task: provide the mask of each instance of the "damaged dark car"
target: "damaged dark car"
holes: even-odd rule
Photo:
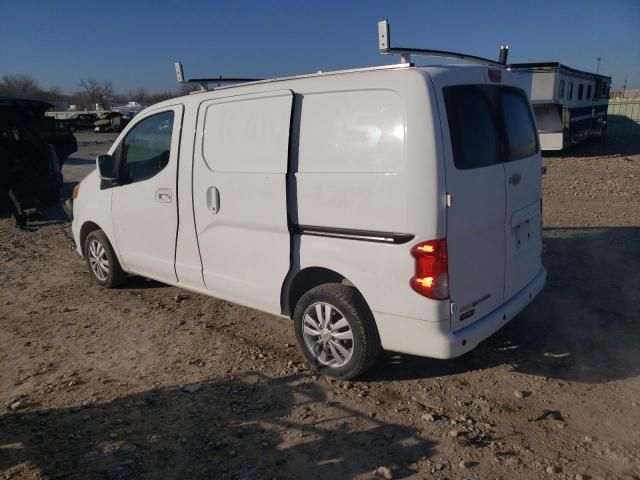
[[[0,97],[0,210],[13,212],[16,218],[23,204],[29,206],[34,200],[45,205],[59,201],[59,193],[63,183],[61,169],[65,159],[77,150],[77,140],[62,121],[44,115],[47,109],[54,107],[49,103],[37,100],[4,97]]]

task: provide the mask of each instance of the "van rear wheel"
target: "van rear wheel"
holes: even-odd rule
[[[113,288],[119,286],[126,280],[127,276],[122,269],[113,249],[105,234],[100,230],[96,230],[89,233],[85,239],[84,252],[88,268],[93,282],[101,286],[108,288]]]
[[[381,346],[379,337],[372,314],[361,295],[354,287],[337,284],[324,284],[309,291],[299,300],[294,313],[294,324],[296,336],[299,346],[306,358],[318,372],[336,378],[351,379],[361,375],[370,368],[380,354]]]

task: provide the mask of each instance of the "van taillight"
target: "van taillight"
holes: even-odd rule
[[[410,283],[412,288],[420,294],[429,298],[441,300],[449,297],[448,274],[448,264],[446,239],[440,239],[423,242],[416,245],[412,248],[411,253],[415,260],[415,274]]]

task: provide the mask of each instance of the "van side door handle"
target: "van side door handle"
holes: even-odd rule
[[[218,213],[220,206],[220,197],[218,189],[215,187],[208,187],[206,193],[206,198],[207,208],[211,213],[216,214]]]
[[[160,188],[162,189],[158,189],[155,193],[155,198],[157,202],[164,203],[171,203],[172,201],[172,194],[171,189],[165,188]]]

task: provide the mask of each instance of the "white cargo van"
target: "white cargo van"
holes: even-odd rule
[[[541,158],[533,114],[524,92],[513,85],[512,73],[496,65],[465,64],[418,68],[409,63],[264,81],[204,91],[157,104],[138,114],[74,192],[73,236],[95,282],[108,288],[121,284],[129,272],[292,319],[301,351],[318,370],[333,376],[352,379],[370,367],[382,349],[437,358],[452,358],[469,351],[519,313],[542,289],[547,274],[541,263]]]

